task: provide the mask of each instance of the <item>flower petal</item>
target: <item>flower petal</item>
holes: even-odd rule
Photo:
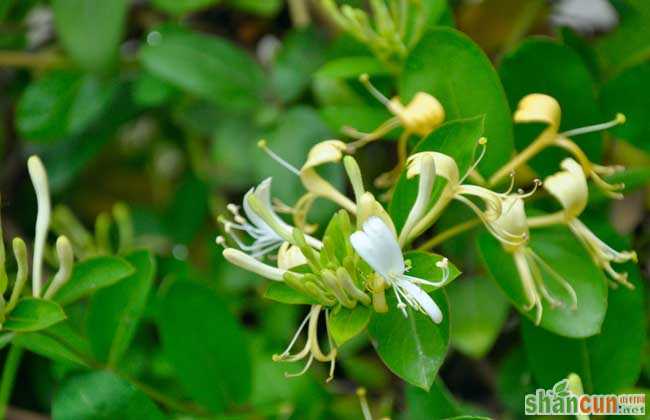
[[[391,281],[391,276],[404,273],[404,263],[401,251],[395,237],[387,226],[377,217],[371,217],[363,224],[364,230],[353,233],[350,237],[351,244],[357,253],[379,274],[387,281]]]
[[[419,287],[406,279],[404,279],[398,283],[403,291],[407,293],[409,297],[416,301],[424,312],[438,325],[443,319],[443,315],[435,301],[423,290]]]

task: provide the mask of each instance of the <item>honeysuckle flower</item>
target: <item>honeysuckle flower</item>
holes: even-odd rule
[[[521,99],[514,115],[514,122],[519,123],[542,123],[547,124],[547,128],[540,134],[538,138],[491,177],[489,184],[494,185],[510,172],[519,166],[524,164],[540,151],[547,147],[552,146],[563,148],[573,156],[580,164],[584,173],[607,195],[612,198],[623,198],[618,191],[623,188],[624,184],[609,184],[601,176],[611,174],[623,168],[619,166],[604,166],[592,163],[576,143],[572,141],[569,137],[605,130],[625,122],[625,115],[618,113],[614,120],[607,122],[561,132],[559,130],[561,119],[561,106],[553,97],[543,94],[535,93],[528,95]]]
[[[242,204],[244,215],[240,214],[240,207],[231,203],[226,207],[232,214],[233,220],[229,220],[224,217],[219,219],[230,238],[244,251],[256,258],[261,258],[277,249],[284,241],[291,241],[291,235],[293,228],[279,217],[274,210],[271,201],[271,192],[272,178],[267,178],[256,187],[252,188],[245,194]],[[253,239],[253,243],[247,244],[241,239],[237,231],[245,233]],[[322,244],[314,238],[307,236],[308,240],[312,246],[319,248]]]
[[[278,251],[277,258],[277,265],[279,269],[287,270],[307,264],[307,260],[300,249],[300,248],[285,241],[280,247]]]
[[[508,231],[498,224],[490,223],[498,218],[502,211],[504,200],[511,195],[515,180],[511,176],[511,185],[505,193],[499,193],[483,187],[475,185],[464,184],[465,180],[479,163],[485,152],[486,139],[482,138],[478,142],[481,152],[473,164],[464,175],[460,177],[458,166],[450,156],[437,152],[421,152],[411,155],[407,162],[407,178],[420,177],[418,192],[415,204],[412,210],[413,217],[409,216],[412,222],[405,225],[400,234],[400,243],[408,243],[431,226],[451,200],[457,200],[469,207],[479,218],[490,232],[501,241],[516,244],[526,239],[520,235]],[[432,171],[447,181],[442,193],[433,207],[428,208],[431,191],[434,183],[429,179]],[[515,195],[524,198],[533,194],[540,182],[536,180],[533,189],[527,193],[520,191]],[[477,197],[484,203],[484,209],[479,208],[469,197]]]
[[[281,282],[288,270],[275,267],[264,263],[248,254],[233,248],[225,248],[222,253],[225,259],[234,265],[259,275],[270,280]],[[223,237],[218,237],[216,242],[220,245],[224,245]]]
[[[528,223],[532,227],[539,227],[557,223],[564,223],[583,244],[599,267],[603,269],[616,281],[630,288],[634,287],[627,279],[627,273],[618,273],[612,267],[611,263],[623,263],[629,261],[637,262],[637,254],[633,251],[616,251],[601,240],[582,222],[577,218],[587,206],[588,198],[588,192],[587,181],[581,166],[574,159],[568,158],[561,162],[562,170],[546,178],[544,182],[544,188],[561,203],[563,210],[557,213],[530,219]]]
[[[397,145],[398,162],[394,169],[383,174],[375,180],[375,185],[380,188],[389,187],[394,184],[400,173],[407,157],[407,144],[409,136],[414,134],[424,138],[443,123],[445,118],[444,108],[436,98],[425,92],[418,92],[407,105],[403,105],[398,97],[389,100],[371,84],[367,74],[360,75],[360,80],[372,95],[385,105],[390,112],[395,115],[371,133],[362,133],[348,127],[344,128],[345,133],[358,140],[347,144],[348,151],[352,153],[369,143],[379,139],[395,128],[402,126],[403,130]]]
[[[443,271],[443,278],[438,282],[434,282],[407,275],[407,269],[397,238],[388,226],[378,217],[371,217],[363,223],[363,229],[352,234],[350,240],[354,249],[385,282],[393,288],[398,302],[398,308],[408,317],[406,309],[407,305],[427,315],[436,323],[440,323],[442,319],[442,314],[438,306],[433,300],[419,285],[426,285],[436,287],[440,287],[446,283],[449,277],[448,263],[446,259],[437,264]]]
[[[524,203],[521,197],[516,195],[510,195],[504,199],[501,215],[495,220],[490,222],[494,229],[510,232],[514,236],[521,238],[520,242],[500,241],[505,251],[511,254],[521,281],[523,291],[527,301],[524,310],[536,309],[535,324],[539,326],[543,313],[542,299],[546,300],[553,307],[563,306],[563,302],[551,294],[545,284],[542,269],[566,291],[571,301],[571,308],[575,310],[577,306],[577,297],[574,290],[570,284],[528,246],[529,230]]]
[[[48,287],[44,295],[44,298],[49,299],[53,297],[56,293],[70,278],[74,260],[74,256],[71,243],[65,236],[59,236],[55,245],[59,264],[59,268]]]
[[[308,314],[304,319],[286,349],[280,354],[273,355],[273,361],[278,362],[295,362],[307,358],[307,362],[301,371],[293,374],[285,373],[285,377],[293,377],[302,375],[309,369],[314,359],[323,362],[330,362],[330,370],[327,382],[332,381],[334,372],[337,350],[333,343],[329,334],[329,323],[328,319],[329,315],[326,309],[325,314],[327,337],[330,350],[328,354],[324,354],[321,349],[318,340],[317,330],[319,317],[322,310],[322,305],[312,305]],[[297,340],[305,326],[307,326],[307,339],[305,345],[302,350],[294,354],[290,353]]]
[[[317,173],[316,167],[328,163],[337,163],[343,158],[343,153],[346,149],[346,144],[338,140],[327,140],[319,143],[310,149],[305,163],[299,170],[272,151],[268,146],[266,140],[260,140],[257,145],[262,149],[273,159],[299,177],[304,187],[308,192],[310,199],[303,203],[302,213],[307,213],[315,197],[322,197],[330,200],[349,211],[353,213],[356,211],[355,204],[348,198],[334,187]]]

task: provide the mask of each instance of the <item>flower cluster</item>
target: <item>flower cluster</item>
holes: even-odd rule
[[[462,174],[454,157],[431,150],[407,155],[405,140],[397,144],[403,158],[381,186],[392,187],[401,173],[408,180],[417,179],[417,194],[399,230],[381,203],[365,187],[360,167],[351,154],[369,142],[380,139],[390,130],[402,125],[404,140],[412,134],[425,138],[444,121],[444,109],[434,97],[426,93],[418,93],[410,104],[403,106],[398,98],[389,101],[369,83],[367,76],[361,76],[368,88],[396,116],[372,133],[360,133],[349,129],[357,138],[349,143],[338,140],[325,140],[312,148],[300,170],[275,154],[263,140],[258,144],[272,158],[299,177],[306,191],[292,210],[293,226],[279,215],[271,193],[271,178],[266,179],[246,193],[241,206],[228,204],[229,217],[220,217],[226,235],[217,237],[217,242],[224,247],[223,255],[231,263],[273,281],[283,283],[311,303],[311,308],[286,350],[273,360],[290,362],[307,359],[304,373],[314,360],[331,363],[330,380],[333,374],[337,350],[327,327],[328,354],[321,350],[317,334],[319,317],[323,311],[326,327],[332,309],[340,306],[352,310],[360,304],[380,313],[390,310],[385,292],[392,290],[396,307],[408,318],[410,309],[426,315],[435,323],[442,322],[444,314],[429,293],[446,285],[451,279],[449,262],[443,256],[436,262],[438,279],[410,276],[411,262],[403,256],[406,250],[432,227],[451,202],[456,201],[468,207],[484,227],[512,257],[525,299],[522,305],[526,311],[535,309],[535,320],[538,325],[543,317],[543,300],[552,308],[565,305],[575,310],[579,303],[570,279],[565,279],[530,247],[530,229],[559,224],[568,226],[602,268],[617,282],[631,287],[624,274],[616,273],[611,264],[636,259],[634,252],[617,252],[596,237],[578,218],[587,205],[587,178],[613,198],[619,198],[621,186],[608,183],[600,177],[618,169],[593,164],[570,137],[610,127],[623,121],[620,115],[613,122],[559,133],[560,108],[554,98],[536,93],[523,98],[514,116],[515,123],[543,122],[548,125],[539,138],[486,181],[476,171],[487,147],[487,139],[476,138],[474,163]],[[542,181],[535,179],[528,193],[515,188],[514,171],[547,146],[561,147],[574,156],[563,161],[559,172]],[[314,227],[306,221],[313,201],[318,197],[330,200],[342,208],[332,218],[320,239],[314,236]],[[564,208],[556,213],[527,218],[525,201],[542,185]],[[352,200],[319,175],[317,168],[325,163],[343,164],[354,195]],[[306,345],[293,355],[291,351],[305,327],[307,331]],[[498,185],[506,175],[510,176],[510,187],[501,193],[489,187]],[[564,290],[560,297],[550,290]],[[556,282],[556,287],[548,287],[547,281]],[[438,181],[442,181],[442,189],[435,190]],[[473,185],[468,179],[478,180]]]

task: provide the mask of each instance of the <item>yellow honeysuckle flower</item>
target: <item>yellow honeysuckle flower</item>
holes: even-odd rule
[[[552,146],[559,147],[570,153],[580,164],[584,173],[607,195],[612,198],[621,199],[622,195],[618,191],[624,188],[624,184],[611,184],[605,181],[601,176],[613,174],[623,168],[619,166],[604,166],[592,163],[582,150],[570,137],[605,130],[625,122],[625,115],[617,114],[614,120],[600,124],[559,132],[561,117],[561,106],[553,97],[538,93],[532,93],[521,99],[514,114],[514,122],[519,123],[530,123],[534,122],[548,124],[547,128],[540,134],[536,140],[510,162],[494,174],[490,179],[489,185],[494,185],[513,169],[525,163],[537,153],[547,147]]]
[[[266,140],[260,140],[257,145],[262,149],[273,159],[299,177],[303,185],[310,195],[310,199],[304,201],[301,210],[305,215],[314,201],[311,197],[315,196],[329,199],[352,213],[356,212],[356,206],[353,202],[324,179],[317,172],[315,167],[328,163],[339,163],[343,156],[343,153],[346,149],[346,144],[338,140],[327,140],[319,143],[312,147],[304,164],[299,170],[276,154],[268,147]]]
[[[581,166],[574,159],[568,158],[561,162],[562,170],[546,178],[544,182],[544,188],[561,203],[563,208],[561,212],[529,219],[529,226],[538,227],[556,223],[565,223],[574,234],[583,244],[589,252],[597,265],[605,270],[613,279],[629,288],[635,288],[627,279],[627,273],[618,273],[612,267],[612,263],[623,263],[629,261],[637,262],[636,251],[617,251],[613,249],[597,237],[578,217],[586,208],[588,200],[588,194],[587,181]]]

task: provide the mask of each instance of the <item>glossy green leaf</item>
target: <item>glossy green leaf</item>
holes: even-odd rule
[[[646,151],[650,152],[650,143],[648,139],[650,135],[650,98],[646,95],[638,93],[648,91],[650,87],[650,62],[646,62],[637,66],[629,68],[605,84],[602,89],[600,97],[601,107],[607,115],[614,115],[619,112],[623,113],[626,117],[626,123],[613,129],[612,133],[618,138],[625,140]]]
[[[106,420],[120,419],[127,420],[139,420],[143,419],[160,420],[167,418],[162,411],[140,390],[133,385],[113,373],[104,371],[93,372],[81,374],[68,379],[57,393],[52,404],[52,417],[56,420],[79,420],[83,419]]]
[[[35,353],[58,362],[71,363],[81,366],[87,367],[93,364],[91,353],[90,346],[86,338],[79,333],[71,324],[70,320],[52,325],[46,329],[35,332],[26,333],[22,333],[15,336],[13,343]]]
[[[501,330],[507,318],[509,305],[503,294],[491,280],[481,277],[473,277],[454,282],[446,288],[449,300],[451,323],[451,342],[452,346],[468,356],[478,359],[484,357],[490,350]]]
[[[504,57],[500,69],[500,73],[511,108],[515,110],[520,99],[531,93],[542,93],[554,97],[559,103],[562,110],[560,131],[591,125],[603,121],[595,99],[593,78],[580,56],[569,47],[546,38],[535,38],[524,42],[516,49]],[[531,160],[530,165],[542,176],[546,176],[557,171],[560,162],[567,153],[560,148],[548,148]],[[602,136],[598,133],[580,135],[574,139],[593,161],[600,162],[602,158]],[[516,124],[516,148],[522,151],[540,131],[539,127],[529,124]],[[606,115],[603,119],[612,119],[616,114]],[[543,73],[538,70],[544,68]]]
[[[445,109],[447,121],[485,115],[485,135],[488,140],[488,150],[479,168],[484,176],[489,175],[509,160],[513,147],[513,134],[510,109],[499,79],[489,60],[477,45],[464,34],[449,28],[434,28],[425,34],[406,60],[404,69],[400,79],[400,95],[405,102],[411,99],[415,93],[422,91],[430,93],[438,99]]]
[[[531,369],[538,383],[543,386],[550,386],[572,372],[579,374],[583,382],[586,392],[600,394],[617,393],[622,389],[635,384],[641,371],[642,358],[647,337],[645,322],[644,300],[645,292],[644,282],[637,267],[632,264],[627,264],[619,268],[628,272],[630,281],[636,286],[635,290],[619,287],[610,291],[608,309],[600,333],[585,339],[571,339],[555,335],[536,327],[527,321],[521,325],[524,344]]]
[[[68,281],[54,296],[54,300],[64,306],[87,296],[102,288],[110,286],[134,272],[134,268],[125,260],[119,257],[107,256],[100,256],[91,258],[75,264],[71,277]]]
[[[166,12],[176,15],[182,15],[188,13],[197,11],[218,4],[222,0],[152,0],[152,4],[159,9]]]
[[[129,4],[128,0],[53,0],[52,4],[56,28],[60,39],[67,52],[83,67],[90,70],[104,70],[114,62],[118,55],[118,49],[122,36],[124,23]]]
[[[433,383],[437,373],[447,353],[449,345],[449,317],[447,299],[445,293],[440,289],[430,294],[439,307],[443,315],[443,319],[440,324],[436,324],[426,315],[409,307],[407,309],[408,318],[396,307],[397,303],[394,294],[388,289],[387,294],[387,300],[389,309],[387,313],[374,313],[368,327],[368,331],[376,351],[386,366],[395,374],[412,385],[428,390]],[[440,270],[434,265],[441,257],[419,252],[407,253],[406,258],[411,260],[412,266],[409,271],[409,275],[429,280],[440,280]]]
[[[251,359],[247,342],[242,329],[225,304],[213,291],[203,286],[186,281],[176,281],[166,292],[163,298],[158,323],[162,339],[164,353],[174,368],[176,376],[183,387],[197,402],[214,412],[221,412],[232,403],[243,403],[249,395],[251,388]]]
[[[543,315],[540,326],[557,334],[569,337],[587,337],[596,334],[600,331],[607,307],[607,287],[608,281],[579,241],[564,227],[538,229],[531,232],[530,247],[548,264],[572,286],[577,296],[578,304],[577,310],[572,310],[569,304],[554,309],[543,299]],[[478,238],[479,251],[486,269],[490,275],[498,284],[515,307],[529,319],[534,319],[536,310],[524,311],[526,301],[519,276],[511,254],[504,251],[500,243],[487,232],[482,232]],[[542,269],[545,283],[554,296],[564,296],[556,281],[546,271]]]
[[[506,354],[500,363],[498,368],[497,383],[497,391],[499,398],[509,410],[515,413],[523,413],[525,409],[524,403],[526,394],[533,393],[538,386],[534,383],[533,376],[526,358],[526,354],[522,346],[517,346]]]
[[[364,331],[370,320],[372,312],[370,308],[358,304],[354,309],[350,309],[340,306],[337,307],[330,312],[328,327],[329,333],[336,344],[339,348],[345,343],[358,335]]]
[[[66,316],[60,305],[50,300],[31,298],[21,298],[17,305],[9,314],[3,326],[6,330],[17,332],[28,332],[41,330],[64,320]]]
[[[115,80],[103,80],[95,76],[91,75],[68,71],[56,71],[47,74],[29,85],[18,102],[16,113],[16,124],[21,135],[27,139],[34,141],[45,142],[59,140],[64,137],[79,133],[96,120],[106,109],[116,92],[117,84]]]
[[[327,62],[317,70],[316,77],[340,78],[347,79],[356,79],[362,74],[367,74],[371,76],[380,75],[386,75],[390,74],[386,68],[377,58],[370,56],[354,56],[350,57],[343,57],[334,59]]]
[[[276,56],[271,75],[271,84],[276,94],[282,101],[287,102],[297,99],[309,85],[313,74],[323,62],[325,53],[324,42],[321,35],[315,29],[306,29],[302,30],[293,30],[283,39],[283,43]]]
[[[151,254],[147,251],[136,251],[124,258],[136,269],[134,273],[113,285],[102,289],[93,295],[88,309],[86,323],[86,330],[92,346],[95,357],[99,360],[107,361],[111,365],[115,365],[122,357],[128,348],[144,310],[155,273],[155,263]]]
[[[140,59],[144,67],[152,74],[188,92],[211,101],[223,108],[236,111],[246,111],[259,105],[264,83],[263,73],[257,63],[243,51],[222,38],[187,31],[178,27],[165,27],[156,32],[157,36],[150,36],[150,42],[140,50]]]
[[[468,171],[473,161],[478,141],[484,132],[484,118],[481,116],[472,118],[456,120],[446,123],[417,144],[412,153],[416,153],[428,151],[436,151],[450,156],[456,161],[461,177]],[[418,176],[408,180],[404,170],[395,187],[389,207],[389,212],[398,231],[402,228],[416,199],[418,188]],[[429,206],[433,206],[438,200],[446,182],[445,178],[437,177],[431,197]]]
[[[463,412],[460,406],[441,380],[437,379],[428,391],[415,387],[409,385],[406,389],[407,418],[410,420],[428,420],[434,418],[442,419],[460,416]]]
[[[288,286],[281,282],[270,282],[264,294],[264,298],[286,304],[305,305],[318,304],[313,298],[302,293]]]

